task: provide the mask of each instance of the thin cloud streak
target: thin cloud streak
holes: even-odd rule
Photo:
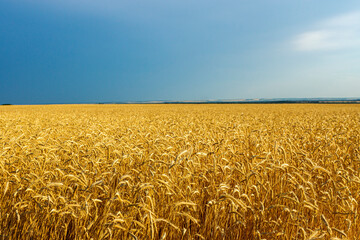
[[[359,47],[360,47],[360,11],[358,11],[334,17],[320,22],[313,27],[313,30],[308,31],[298,34],[293,41],[293,45],[295,50],[300,51],[319,51],[321,50],[326,51]]]

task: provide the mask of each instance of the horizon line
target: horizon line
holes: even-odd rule
[[[2,106],[9,106],[16,105],[14,106],[31,105],[69,105],[104,104],[267,104],[271,103],[275,104],[288,103],[301,103],[338,104],[360,103],[360,97],[340,97],[338,98],[334,97],[330,98],[322,97],[311,97],[309,98],[261,98],[227,99],[198,100],[150,100],[128,101],[117,101],[95,102],[90,102],[56,103],[38,103],[22,104],[18,104],[6,103],[0,104]]]

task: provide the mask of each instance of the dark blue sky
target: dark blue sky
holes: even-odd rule
[[[270,0],[256,1],[216,1],[212,0],[184,1],[133,1],[56,0],[50,1],[0,0],[0,103],[25,104],[58,103],[73,103],[158,100],[191,100],[289,97],[359,97],[360,79],[360,2],[327,0],[279,1]]]

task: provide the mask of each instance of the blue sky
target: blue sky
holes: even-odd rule
[[[228,0],[219,1],[211,0],[183,1],[167,0],[105,0],[101,1],[89,0],[0,0],[0,103],[25,104],[60,103],[86,103],[124,101],[229,99],[258,98],[323,97],[360,97],[360,1],[319,0],[283,1],[267,0],[258,1]]]

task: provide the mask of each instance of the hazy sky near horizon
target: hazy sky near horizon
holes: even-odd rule
[[[0,104],[84,103],[159,100],[185,100],[306,97],[360,97],[360,1],[316,0],[287,1],[283,0],[181,0],[100,0],[0,0]]]

